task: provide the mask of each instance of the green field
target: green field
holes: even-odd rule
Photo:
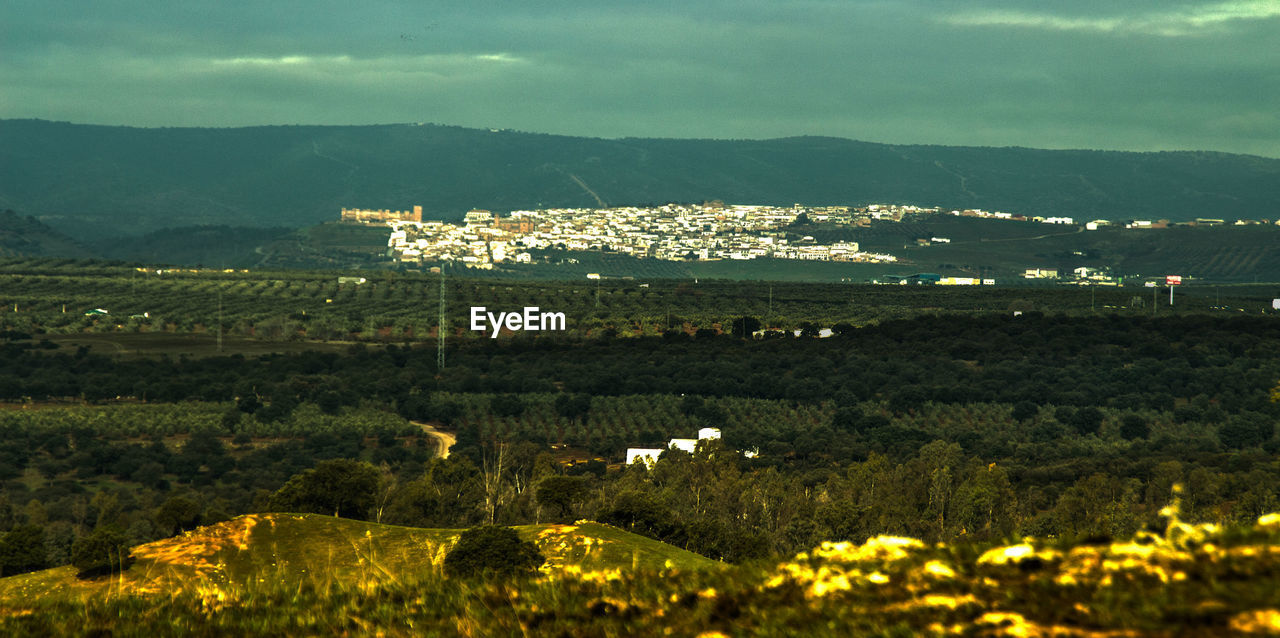
[[[1177,274],[1200,283],[1247,283],[1259,281],[1280,281],[1280,227],[1266,226],[1179,228],[1142,230],[1107,229],[1092,231],[1039,224],[989,221],[982,223],[982,236],[975,236],[971,229],[948,244],[900,249],[895,253],[927,270],[945,270],[955,268],[998,278],[1016,277],[1026,268],[1054,268],[1066,273],[1077,267],[1103,268],[1129,279]],[[1039,237],[998,237],[987,232],[1001,225],[1038,227]],[[931,229],[943,237],[951,229],[940,226]]]
[[[342,283],[333,271],[154,270],[65,260],[0,259],[0,330],[14,330],[40,338],[61,334],[103,334],[83,342],[98,352],[209,353],[220,323],[230,352],[254,353],[290,350],[296,346],[257,346],[244,341],[375,342],[433,341],[436,335],[440,276],[382,271],[363,273],[365,284]],[[574,281],[502,279],[498,274],[473,271],[446,275],[447,320],[455,336],[471,336],[469,311],[472,306],[505,309],[535,306],[567,313],[569,333],[585,336],[658,334],[670,328],[719,330],[737,317],[756,316],[768,327],[793,330],[808,322],[827,327],[842,322],[857,325],[945,310],[961,314],[1035,310],[1050,313],[1209,313],[1270,311],[1271,299],[1280,296],[1280,287],[1261,285],[1204,285],[1191,281],[1178,292],[1182,302],[1170,308],[1165,296],[1145,287],[1005,286],[879,286],[855,283],[873,266],[811,262],[782,262],[782,270],[762,262],[699,262],[710,278],[578,280]],[[736,278],[752,274],[741,269],[759,268],[758,277],[809,279],[824,270],[831,283],[723,280],[717,268],[737,269]],[[110,314],[93,316],[85,313],[98,307]],[[582,263],[578,267],[593,270],[602,264]]]
[[[198,357],[240,355],[251,356],[308,351],[331,352],[343,352],[355,342],[262,340],[242,337],[224,337],[220,344],[216,334],[203,331],[198,333],[142,332],[52,334],[41,337],[57,347],[55,351],[72,353],[85,346],[91,353],[112,356],[181,356]]]

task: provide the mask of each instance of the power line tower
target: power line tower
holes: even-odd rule
[[[437,342],[437,370],[442,372],[445,362],[445,356],[444,352],[446,337],[446,308],[445,285],[445,262],[442,262],[440,272],[439,304],[437,331],[438,335]]]

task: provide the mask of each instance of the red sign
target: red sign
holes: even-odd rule
[[[1179,275],[1167,275],[1166,278],[1166,285],[1180,285],[1182,282],[1182,277]]]

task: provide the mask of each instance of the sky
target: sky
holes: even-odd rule
[[[0,118],[30,118],[131,126],[242,126],[272,124],[363,124],[421,122],[598,137],[772,138],[799,135],[823,135],[889,143],[1134,150],[1210,150],[1280,157],[1280,0],[1199,1],[857,0],[476,0],[460,1],[200,0],[6,0],[0,7]]]

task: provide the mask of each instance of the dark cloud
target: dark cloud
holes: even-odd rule
[[[195,3],[124,0],[93,2],[10,0],[0,11],[0,117],[33,117],[134,125],[241,125],[271,123],[360,123],[426,121],[597,136],[765,137],[818,133],[889,142],[1144,149],[1199,148],[1280,156],[1280,131],[1273,105],[1280,102],[1280,6],[1273,1],[1189,2],[1154,1],[1045,3],[999,0],[984,3],[734,0],[608,3],[586,1],[363,2],[296,1]]]

